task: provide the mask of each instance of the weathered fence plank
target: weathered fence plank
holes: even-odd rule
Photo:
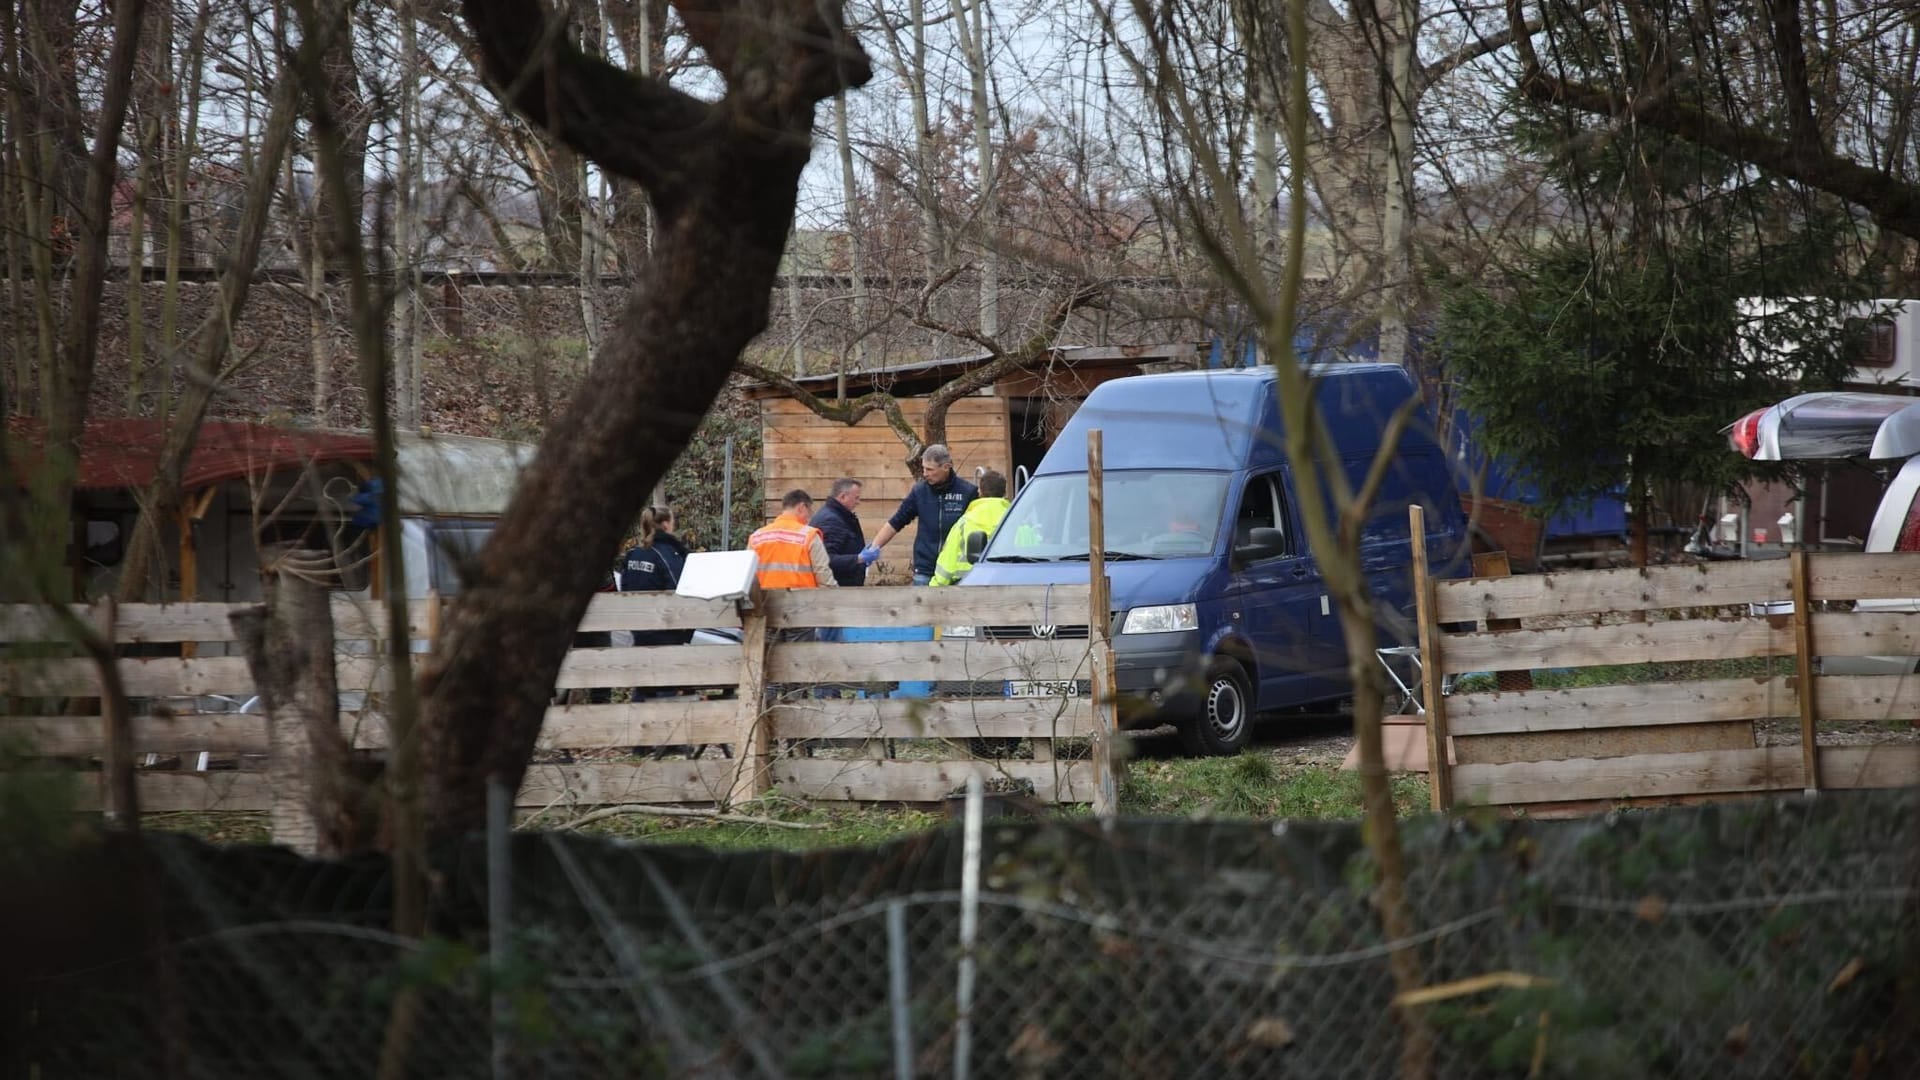
[[[133,748],[136,753],[176,753],[205,750],[259,754],[267,752],[267,733],[264,715],[231,713],[192,713],[162,716],[146,715],[131,718]],[[52,757],[96,757],[104,753],[104,734],[100,716],[62,717],[0,717],[0,738],[24,741],[34,755]]]
[[[530,767],[515,802],[520,808],[579,808],[619,804],[719,803],[725,799],[734,762],[723,759],[626,763],[537,764]]]
[[[1812,615],[1811,630],[1817,653],[1823,656],[1869,656],[1876,655],[1920,657],[1920,617],[1906,612],[1816,612]]]
[[[1086,738],[1094,733],[1093,703],[1089,698],[1059,699],[860,700],[807,700],[777,704],[771,711],[772,736],[785,739],[946,738]]]
[[[786,590],[767,593],[766,604],[770,626],[776,629],[801,627],[1046,625],[1084,626],[1091,598],[1090,585],[1057,585],[1053,586],[996,586],[988,588],[961,587],[932,589],[906,586],[868,587],[855,590]]]
[[[1092,678],[1087,642],[1038,640],[1006,642],[982,642],[966,638],[932,641],[830,643],[782,643],[771,648],[767,677],[773,683],[822,682],[879,682],[899,680],[991,681],[1000,680],[1083,680]]]
[[[1455,768],[1456,793],[1461,803],[1509,804],[1584,799],[1603,799],[1686,794],[1746,792],[1801,788],[1803,772],[1798,747],[1776,747],[1709,751],[1681,754],[1652,754],[1593,759],[1588,758],[1496,764],[1461,764]]]
[[[1086,802],[1092,798],[1095,779],[1090,761],[951,761],[941,762],[849,760],[821,758],[791,758],[775,761],[770,772],[782,791],[817,801],[929,802],[941,800],[963,788],[968,775],[977,773],[989,781],[1000,778],[1030,781],[1034,787],[1033,799],[1042,802]]]
[[[732,687],[741,679],[742,647],[730,645],[651,646],[574,649],[568,653],[556,680],[556,689],[631,687]]]
[[[1445,635],[1439,648],[1438,665],[1445,674],[1522,668],[1564,668],[1606,665],[1626,665],[1793,655],[1794,639],[1791,627],[1775,626],[1763,616],[1728,619],[1691,619],[1659,622]]]
[[[122,659],[118,663],[128,697],[187,697],[219,694],[247,695],[252,693],[252,678],[242,657],[193,658],[163,657]],[[0,695],[35,697],[95,697],[98,693],[98,667],[89,659],[71,658],[40,660],[0,660]]]
[[[743,622],[736,606],[731,600],[707,600],[662,593],[607,593],[595,595],[577,629],[581,631],[641,630],[716,628],[739,628]]]
[[[1456,734],[1453,743],[1455,763],[1461,765],[1592,758],[1596,759],[1655,754],[1678,754],[1702,751],[1747,749],[1757,745],[1752,721],[1724,720],[1610,728],[1600,727],[1544,732],[1489,734],[1469,737]]]
[[[1837,789],[1887,788],[1920,785],[1920,746],[1910,745],[1821,747],[1819,751],[1819,769],[1823,788]]]
[[[1874,553],[1821,553],[1809,557],[1809,586],[1815,598],[1840,598],[1858,600],[1892,600],[1920,598],[1920,552],[1878,552]]]
[[[138,800],[143,813],[168,812],[265,812],[271,808],[272,786],[268,773],[248,771],[167,772],[143,771],[136,774]],[[79,795],[77,809],[96,811],[102,808],[99,787],[94,774],[76,774]]]
[[[1879,676],[1818,676],[1822,721],[1877,721],[1904,720],[1911,724],[1920,724],[1920,678],[1910,675],[1883,675]]]
[[[1507,805],[1525,803],[1802,789],[1805,773],[1798,745],[1762,748],[1502,764],[1461,765],[1456,768],[1457,789],[1463,802]],[[1920,783],[1920,747],[1909,746],[1821,748],[1820,766],[1827,788],[1845,788],[1908,786]]]
[[[1726,606],[1788,599],[1790,592],[1784,569],[1767,560],[1580,571],[1497,578],[1435,580],[1436,617],[1439,622],[1474,622],[1492,618],[1523,618],[1609,612]]]
[[[1797,698],[1790,680],[1783,676],[1756,680],[1748,678],[1632,684],[1501,693],[1455,694],[1448,699],[1451,733],[1457,737],[1509,733],[1529,733],[1721,722],[1796,715]]]

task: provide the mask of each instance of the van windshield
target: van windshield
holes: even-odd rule
[[[1186,471],[1128,470],[1104,474],[1105,547],[1110,557],[1167,558],[1207,555],[1214,550],[1228,489],[1228,473]],[[1089,557],[1086,474],[1055,474],[1036,477],[1026,486],[991,541],[982,561],[1019,562],[1082,559]]]

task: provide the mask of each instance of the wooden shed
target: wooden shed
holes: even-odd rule
[[[1154,345],[1065,347],[1055,348],[1046,364],[1018,370],[952,404],[947,415],[947,441],[959,473],[971,479],[981,467],[1002,471],[1015,486],[1037,465],[1059,430],[1093,387],[1104,381],[1151,371],[1198,367],[1201,355],[1195,342]],[[846,476],[863,481],[863,501],[858,514],[867,536],[872,537],[891,515],[916,479],[907,464],[908,448],[878,411],[852,426],[821,418],[782,388],[763,384],[747,391],[761,403],[765,517],[776,516],[783,493],[797,487],[823,500],[835,479]],[[989,361],[989,356],[978,355],[916,362],[846,376],[845,394],[853,398],[878,388],[894,394],[906,419],[923,435],[927,396],[960,375]],[[830,400],[836,392],[837,375],[827,374],[795,380],[807,391]],[[889,549],[888,562],[902,560],[914,538],[915,523]]]

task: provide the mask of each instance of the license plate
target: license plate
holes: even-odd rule
[[[1014,680],[1007,683],[1007,697],[1014,698],[1078,697],[1080,693],[1079,684],[1074,680]]]

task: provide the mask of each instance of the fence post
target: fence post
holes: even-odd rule
[[[1417,504],[1410,507],[1410,537],[1413,559],[1413,580],[1421,664],[1422,694],[1426,717],[1431,805],[1434,811],[1447,811],[1453,804],[1452,781],[1448,756],[1448,736],[1445,698],[1441,691],[1443,683],[1439,628],[1436,615],[1436,594],[1429,570],[1423,508]]]
[[[912,1080],[914,1073],[910,1009],[908,950],[904,902],[897,898],[888,902],[886,914],[889,967],[889,996],[895,1080]]]
[[[513,1007],[507,984],[511,971],[511,836],[513,803],[516,793],[495,777],[487,782],[487,880],[489,948],[489,966],[493,981],[490,998],[491,1080],[507,1080],[511,1075]]]
[[[742,602],[742,651],[735,738],[735,768],[727,796],[727,804],[733,807],[752,800],[768,790],[771,740],[768,728],[771,718],[766,699],[768,646],[767,612],[764,595],[756,587],[749,598]]]
[[[114,599],[109,595],[96,602],[91,612],[93,626],[104,642],[104,656],[95,655],[99,676],[100,710],[104,728],[103,781],[105,785],[106,818],[124,828],[139,828],[137,784],[133,763],[134,746],[127,700],[119,680],[114,677],[118,660],[116,625],[117,609]]]
[[[1104,567],[1103,429],[1088,431],[1088,476],[1090,589],[1089,640],[1092,663],[1091,685],[1094,725],[1091,753],[1094,773],[1093,811],[1098,818],[1109,819],[1117,813],[1117,784],[1113,773],[1112,740],[1115,727],[1115,695],[1110,637],[1110,585]]]
[[[1808,555],[1802,548],[1790,552],[1790,567],[1794,612],[1795,647],[1804,789],[1807,794],[1815,794],[1820,788],[1817,737],[1816,684],[1813,668],[1814,647],[1812,637],[1811,607],[1812,603]]]

